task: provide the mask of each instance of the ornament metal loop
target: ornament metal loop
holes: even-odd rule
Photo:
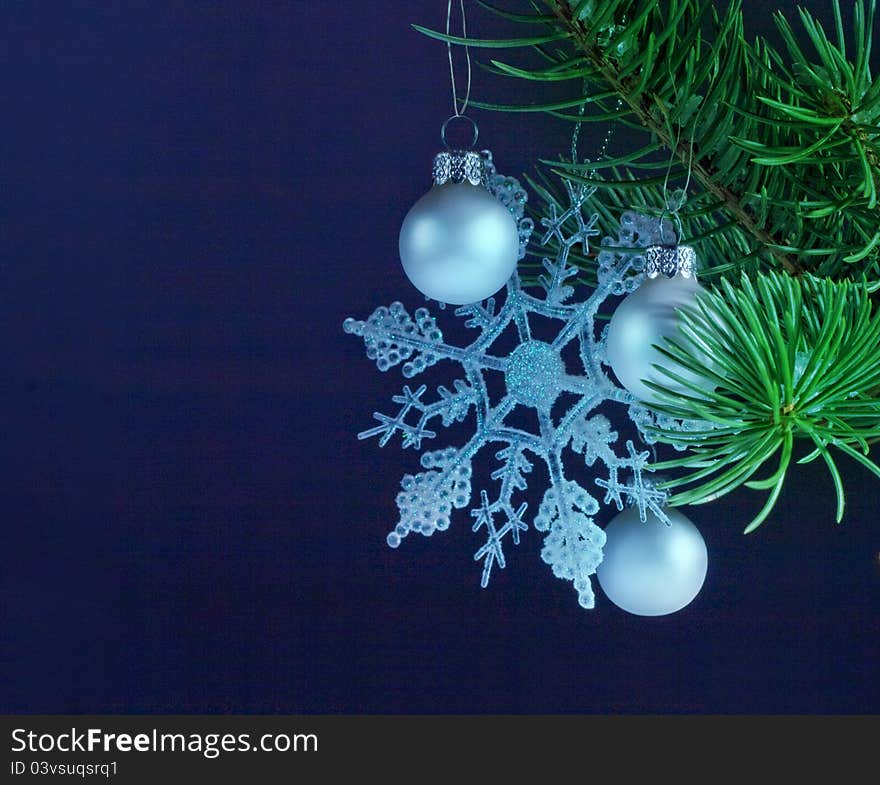
[[[650,279],[654,279],[662,275],[667,278],[672,278],[678,275],[685,278],[692,278],[696,280],[696,255],[694,249],[689,246],[667,245],[652,245],[647,248],[645,254],[645,274]]]
[[[455,120],[466,120],[471,124],[472,130],[472,140],[469,146],[471,149],[475,147],[477,143],[479,135],[478,127],[475,121],[467,115],[461,114],[456,114],[448,118],[441,127],[440,137],[443,144],[448,150],[454,149],[449,143],[446,136],[449,123]]]

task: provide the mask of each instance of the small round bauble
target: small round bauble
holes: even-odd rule
[[[399,242],[400,257],[407,277],[420,292],[437,301],[456,305],[471,304],[488,298],[503,288],[516,269],[520,247],[519,230],[511,213],[482,185],[475,185],[468,182],[447,182],[432,187],[408,212],[401,227]]]
[[[607,359],[620,383],[638,399],[649,402],[656,397],[656,392],[645,384],[646,380],[659,384],[674,391],[691,393],[693,392],[653,366],[660,365],[689,381],[694,382],[698,378],[658,350],[654,345],[662,345],[664,338],[675,338],[679,333],[680,318],[676,312],[677,308],[694,304],[698,293],[705,291],[694,278],[677,275],[671,278],[661,277],[646,280],[620,303],[612,316],[607,333],[606,350]]]
[[[705,290],[696,281],[696,254],[691,246],[656,245],[645,248],[645,279],[641,286],[622,301],[612,316],[607,332],[606,357],[620,383],[639,400],[650,403],[658,397],[646,382],[658,384],[672,391],[693,395],[695,391],[684,382],[705,387],[705,378],[696,376],[654,347],[663,345],[667,338],[678,338],[681,319],[676,309],[695,304],[698,295]],[[714,364],[710,356],[704,352],[703,365],[714,370]],[[682,378],[681,382],[663,372],[667,370]]]
[[[641,616],[660,616],[677,612],[689,604],[701,590],[707,573],[708,558],[706,545],[698,529],[686,516],[673,507],[664,510],[669,519],[669,526],[648,509],[645,523],[641,521],[637,507],[629,507],[613,518],[605,528],[606,540],[603,559],[596,572],[599,585],[610,600],[624,611]]]

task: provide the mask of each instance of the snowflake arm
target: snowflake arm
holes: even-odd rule
[[[397,431],[402,433],[403,448],[412,447],[420,450],[422,440],[435,438],[437,434],[425,426],[433,418],[440,417],[443,425],[448,426],[465,418],[471,406],[476,404],[478,396],[474,390],[461,380],[455,380],[455,393],[442,386],[438,387],[439,400],[431,404],[426,404],[420,399],[428,387],[422,385],[414,393],[409,386],[404,386],[402,395],[393,396],[392,401],[401,407],[396,415],[389,415],[379,412],[374,412],[373,416],[380,424],[359,433],[357,437],[361,440],[379,436],[379,447],[385,446]],[[418,423],[409,423],[405,420],[412,410],[420,414]]]
[[[606,490],[605,503],[614,503],[620,511],[624,506],[624,497],[638,509],[641,521],[645,522],[647,518],[647,510],[651,510],[661,521],[668,523],[668,517],[663,508],[667,497],[666,493],[644,477],[649,457],[649,452],[637,452],[632,441],[628,439],[626,446],[629,457],[608,462],[609,472],[609,479],[596,479],[595,483]],[[629,483],[619,481],[619,468],[628,468],[632,475]]]
[[[617,432],[612,430],[611,422],[604,415],[596,415],[589,418],[581,417],[573,423],[570,432],[571,447],[575,452],[583,454],[586,465],[591,467],[598,458],[609,466],[618,462],[618,458],[611,446],[618,438]]]
[[[599,504],[587,491],[573,481],[565,480],[553,485],[545,492],[534,527],[539,531],[547,532],[541,557],[551,568],[556,577],[572,581],[581,606],[587,609],[594,608],[595,598],[590,578],[602,560],[602,550],[605,543],[605,532],[594,523],[593,516],[599,511]]]
[[[539,276],[538,281],[546,293],[546,301],[553,304],[562,304],[574,294],[574,287],[565,283],[565,281],[577,275],[579,270],[572,265],[568,265],[566,260],[552,261],[545,257],[542,262],[547,274]]]
[[[523,454],[521,443],[512,440],[507,446],[497,452],[495,456],[503,464],[491,474],[491,479],[501,481],[497,500],[489,505],[487,491],[481,491],[481,506],[470,513],[476,518],[472,528],[475,533],[485,526],[488,541],[473,555],[475,560],[483,559],[484,563],[481,585],[484,589],[488,585],[493,565],[497,563],[502,570],[506,564],[502,543],[503,538],[509,534],[515,546],[520,544],[520,532],[529,529],[522,517],[529,506],[524,502],[514,509],[512,496],[515,491],[525,491],[527,487],[526,475],[532,471],[533,465]],[[496,528],[493,515],[500,512],[506,516],[506,520],[500,529]]]
[[[664,441],[680,452],[686,450],[688,446],[688,435],[708,436],[717,431],[718,426],[711,422],[696,419],[690,420],[679,420],[664,414],[654,412],[640,404],[634,402],[629,408],[629,417],[638,427],[640,436],[646,444],[654,444],[658,442],[654,431],[661,430],[667,434],[678,431],[683,435],[681,441],[672,440],[668,438]]]
[[[392,396],[392,401],[401,404],[401,408],[396,416],[392,417],[379,412],[374,412],[373,417],[381,424],[358,433],[358,440],[363,440],[379,435],[379,446],[383,448],[398,430],[402,433],[404,447],[413,446],[419,450],[422,438],[434,438],[436,433],[423,428],[421,422],[416,425],[407,424],[405,420],[410,411],[414,408],[424,413],[425,408],[420,399],[428,387],[423,385],[413,392],[408,385],[403,387],[403,395]]]
[[[516,511],[506,504],[499,500],[490,505],[487,493],[484,489],[481,493],[481,506],[471,511],[472,516],[476,519],[471,530],[477,533],[482,527],[486,529],[487,541],[474,555],[474,561],[483,560],[483,570],[481,578],[481,587],[486,588],[490,580],[492,568],[496,562],[501,570],[507,565],[502,546],[504,535],[511,534],[515,544],[519,544],[519,532],[528,529],[527,525],[521,519],[528,506],[523,502]],[[507,520],[499,530],[495,525],[494,515],[500,512],[506,514]]]
[[[453,448],[423,453],[421,463],[427,471],[412,475],[406,474],[401,481],[401,490],[396,499],[400,517],[395,529],[386,536],[389,547],[398,548],[402,539],[413,531],[429,536],[438,530],[446,530],[450,524],[450,515],[453,508],[460,509],[468,504],[471,494],[471,463]]]
[[[381,306],[364,322],[349,318],[343,324],[343,329],[348,333],[358,335],[364,339],[368,357],[375,360],[380,371],[385,371],[405,361],[402,370],[404,377],[411,378],[443,359],[465,362],[478,362],[484,367],[503,371],[503,360],[481,354],[472,347],[460,348],[443,342],[442,331],[437,327],[435,319],[424,306],[415,310],[415,321],[400,302],[394,302],[389,307]]]

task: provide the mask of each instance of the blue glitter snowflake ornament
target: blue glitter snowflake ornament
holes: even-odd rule
[[[474,556],[483,565],[481,586],[488,585],[494,566],[506,567],[505,546],[518,544],[530,525],[545,534],[541,556],[556,576],[573,582],[581,607],[593,608],[595,600],[590,578],[602,560],[605,532],[593,521],[601,504],[581,483],[591,468],[595,485],[604,490],[603,505],[636,504],[644,521],[648,509],[665,521],[665,495],[644,475],[649,455],[627,440],[621,453],[613,449],[619,438],[607,417],[596,412],[606,401],[627,407],[629,418],[642,430],[655,416],[635,403],[630,393],[616,386],[605,373],[602,335],[597,335],[595,316],[606,298],[632,292],[642,279],[640,255],[603,250],[598,257],[598,285],[584,302],[568,303],[575,291],[568,282],[578,271],[568,263],[569,252],[579,244],[587,254],[590,238],[598,235],[596,214],[585,218],[583,208],[593,189],[566,183],[570,205],[561,215],[551,204],[541,245],[554,241],[559,250],[554,260],[546,259],[536,296],[525,292],[516,273],[508,282],[503,306],[493,299],[454,310],[476,337],[464,347],[446,342],[435,318],[422,306],[411,315],[399,301],[377,309],[365,320],[346,319],[343,330],[363,338],[368,355],[382,372],[401,365],[403,376],[411,379],[443,360],[458,364],[463,375],[426,400],[427,385],[407,386],[391,399],[398,407],[394,414],[375,413],[376,426],[359,434],[360,439],[376,437],[383,446],[399,433],[404,447],[418,449],[438,436],[434,428],[463,421],[473,412],[476,429],[463,445],[422,452],[420,473],[404,475],[396,500],[400,518],[386,540],[395,549],[412,531],[426,536],[450,527],[454,511],[469,507],[473,531],[486,537]],[[520,226],[521,259],[534,224],[524,216],[525,192],[515,179],[497,174],[488,157],[488,189],[508,207]],[[614,247],[644,247],[657,240],[658,221],[625,213],[619,235],[605,244]],[[545,464],[549,482],[533,521],[527,518],[528,505],[522,498],[537,460]],[[483,449],[493,449],[497,466],[474,499],[473,458]],[[513,351],[493,353],[493,347],[507,328],[515,329],[518,342]],[[536,317],[557,326],[554,338],[537,340],[531,323]],[[486,380],[491,373],[503,377],[503,395],[493,400]],[[568,371],[562,352],[578,358],[576,373]],[[556,405],[562,395],[572,403],[558,414]],[[530,415],[511,422],[516,409],[529,409]],[[535,428],[522,428],[521,420],[535,421]]]

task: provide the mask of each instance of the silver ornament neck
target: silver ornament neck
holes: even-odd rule
[[[432,175],[435,185],[442,185],[448,182],[459,183],[467,182],[475,186],[480,185],[485,186],[487,179],[485,160],[480,153],[470,150],[447,150],[439,153],[434,158]]]
[[[690,246],[668,245],[654,245],[647,247],[645,253],[645,274],[650,280],[662,276],[666,278],[673,278],[677,275],[686,278],[697,279],[696,266],[696,255],[694,249]]]

